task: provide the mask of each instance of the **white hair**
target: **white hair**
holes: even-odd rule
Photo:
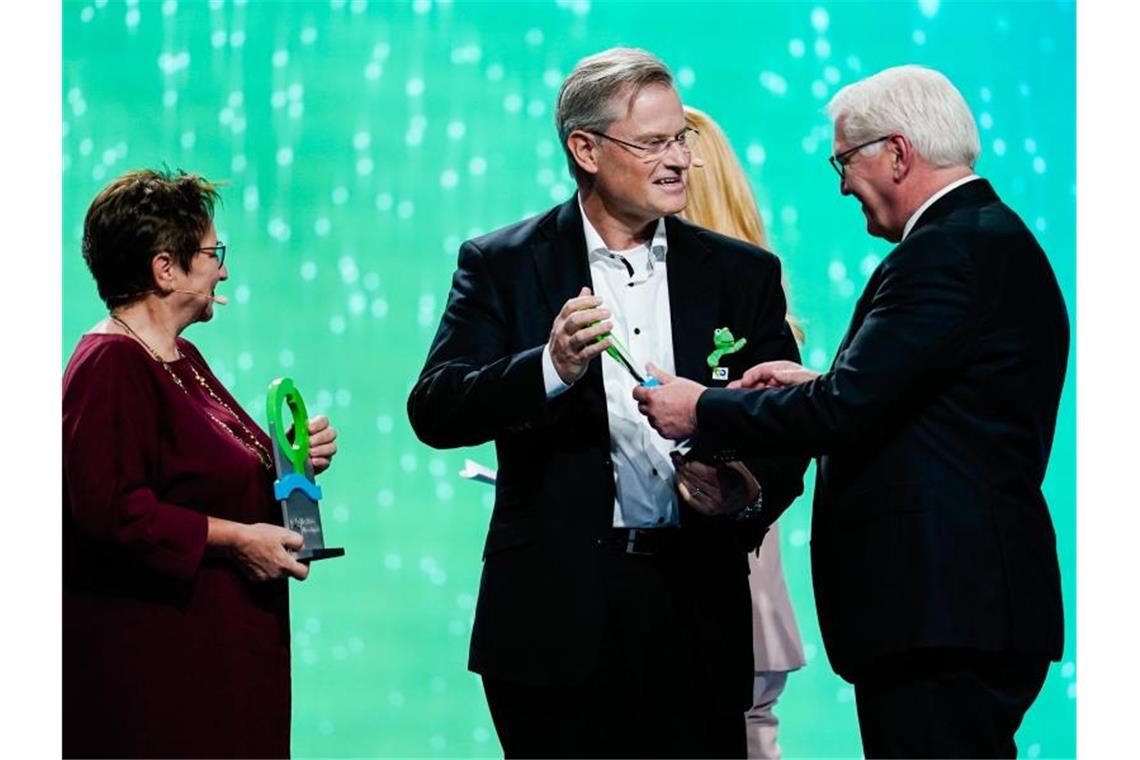
[[[836,93],[827,105],[827,114],[835,124],[842,118],[841,133],[845,142],[854,145],[892,134],[905,135],[920,155],[936,167],[967,166],[973,168],[980,153],[980,139],[973,116],[962,95],[944,75],[932,69],[913,64],[886,69],[868,78],[844,87]],[[866,149],[881,149],[881,144]]]

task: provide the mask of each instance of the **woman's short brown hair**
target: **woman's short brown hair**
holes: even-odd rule
[[[210,226],[219,196],[216,187],[199,175],[166,170],[133,170],[115,179],[99,193],[89,207],[85,219],[82,246],[83,257],[96,282],[99,295],[109,309],[134,301],[155,288],[150,264],[157,253],[167,251],[184,271],[189,271],[190,264]]]

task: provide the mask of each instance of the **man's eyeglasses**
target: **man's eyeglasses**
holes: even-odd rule
[[[219,268],[223,266],[226,254],[226,244],[220,241],[216,244],[217,245],[199,248],[197,252],[203,252],[217,259]]]
[[[587,130],[592,134],[605,138],[633,150],[640,151],[645,159],[651,159],[658,158],[666,154],[675,142],[686,154],[691,152],[699,137],[699,131],[692,127],[688,127],[673,137],[650,140],[643,144],[632,143],[612,136],[604,132]]]
[[[841,179],[845,179],[845,168],[851,156],[864,148],[888,139],[894,135],[888,134],[861,144],[837,154],[830,156],[829,161],[831,165],[839,175]]]

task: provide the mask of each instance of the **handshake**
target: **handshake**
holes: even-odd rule
[[[638,387],[633,390],[633,396],[641,413],[647,417],[651,426],[663,437],[674,440],[682,440],[693,436],[696,432],[696,408],[700,395],[706,390],[705,386],[687,379],[676,377],[651,365],[648,372],[660,383],[659,387],[652,388]],[[780,360],[758,364],[747,370],[741,378],[730,383],[726,388],[745,390],[781,388],[810,381],[821,374],[793,362]]]
[[[708,464],[674,453],[673,458],[678,489],[686,502],[703,514],[735,514],[756,501],[760,493],[759,484],[739,460]],[[639,386],[632,391],[641,413],[647,417],[650,424],[663,437],[674,440],[688,439],[696,434],[696,405],[706,386],[687,379],[677,377],[650,364],[647,372],[660,384],[655,387]],[[789,361],[774,361],[755,365],[739,379],[730,383],[727,388],[743,390],[784,387],[809,381],[820,374]]]

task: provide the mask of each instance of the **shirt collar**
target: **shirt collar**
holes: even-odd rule
[[[592,258],[601,254],[607,255],[611,252],[600,235],[590,221],[582,205],[580,195],[577,199],[582,218],[588,255]],[[666,230],[665,217],[658,219],[654,234],[649,244],[649,265],[651,270],[654,262],[664,262],[668,248]]]
[[[956,188],[974,180],[980,179],[980,175],[972,174],[947,185],[932,195],[914,212],[905,225],[901,240],[905,240],[915,225],[922,214],[939,199]]]

